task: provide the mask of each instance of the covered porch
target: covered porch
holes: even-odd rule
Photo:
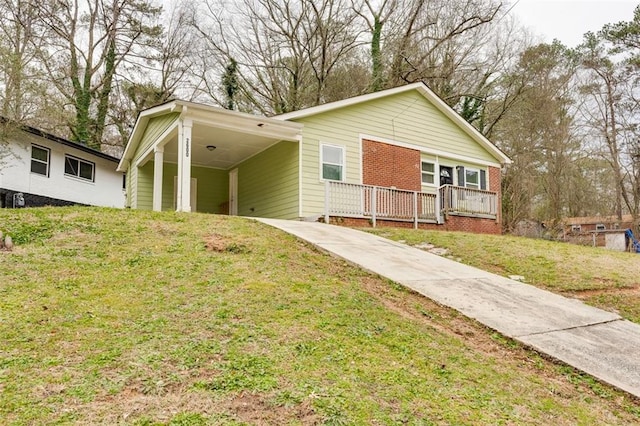
[[[134,201],[134,207],[151,209],[155,211],[170,210],[185,212],[194,211],[212,213],[238,214],[241,190],[237,171],[242,164],[281,143],[297,147],[300,141],[302,125],[183,101],[174,101],[143,112],[136,125],[145,130],[133,134],[132,141],[136,136],[140,140],[128,146],[138,146],[136,153],[128,153],[130,157],[129,172],[135,181],[132,186],[136,191],[130,196]],[[252,174],[269,173],[254,161]]]

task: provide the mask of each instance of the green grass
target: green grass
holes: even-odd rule
[[[365,230],[384,237],[398,241],[404,241],[411,246],[429,243],[448,250],[448,256],[467,264],[505,276],[514,275],[524,276],[527,283],[571,297],[577,297],[594,306],[619,313],[629,320],[640,323],[640,255],[633,253],[616,252],[600,248],[588,247],[559,242],[513,236],[485,235],[456,232],[430,231],[406,229],[379,228]]]
[[[556,365],[465,318],[388,281],[381,280],[318,251],[292,237],[254,221],[212,215],[159,213],[89,208],[0,210],[0,230],[12,235],[17,245],[13,252],[0,252],[0,424],[51,424],[216,425],[273,424],[402,424],[421,425],[444,424],[628,424],[640,421],[640,405],[626,395],[560,365]]]

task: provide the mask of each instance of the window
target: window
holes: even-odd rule
[[[572,225],[571,230],[573,232],[581,232],[581,225]]]
[[[321,175],[322,179],[329,180],[344,181],[344,148],[339,146],[329,145],[322,144],[321,147],[321,167],[322,165]]]
[[[461,187],[466,187],[468,188],[486,190],[487,188],[487,174],[486,170],[480,169],[469,169],[462,166],[456,166],[458,180],[457,185]]]
[[[606,225],[604,224],[597,224],[596,227],[596,231],[602,231],[606,230]]]
[[[423,161],[421,164],[421,178],[422,184],[426,184],[431,185],[435,184],[435,164],[433,163]]]
[[[66,155],[65,158],[65,173],[66,175],[75,177],[91,181],[94,181],[94,164],[77,158]]]
[[[465,169],[465,186],[469,188],[478,189],[480,188],[480,181],[479,174],[480,176],[479,170],[471,169],[466,168],[468,169]]]
[[[45,176],[49,177],[49,168],[50,150],[46,148],[35,145],[32,145],[31,150],[31,172]]]

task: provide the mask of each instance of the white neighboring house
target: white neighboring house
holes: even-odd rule
[[[9,149],[0,156],[0,208],[20,206],[20,196],[15,194],[23,194],[24,207],[32,207],[50,205],[59,206],[76,204],[123,208],[125,200],[123,189],[124,178],[123,173],[116,171],[119,159],[90,148],[55,136],[29,126],[22,126],[9,132],[5,146]]]

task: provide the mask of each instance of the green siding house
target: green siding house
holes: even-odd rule
[[[268,118],[177,100],[143,111],[139,116],[118,168],[127,174],[127,207],[142,209],[188,211],[288,219],[321,220],[352,224],[385,224],[500,233],[500,169],[509,159],[421,82]]]

